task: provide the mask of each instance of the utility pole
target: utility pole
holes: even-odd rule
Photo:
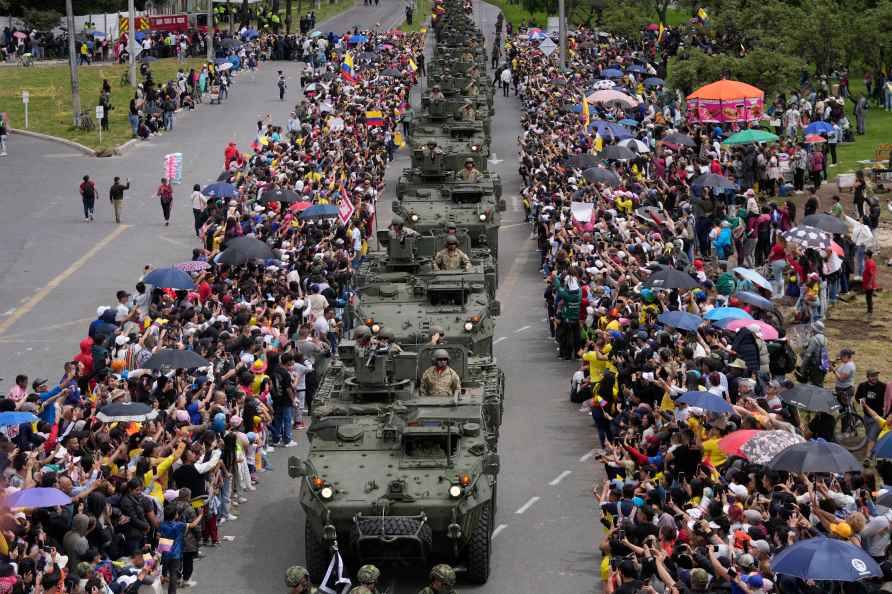
[[[214,45],[213,41],[214,23],[213,0],[207,0],[208,2],[207,19],[208,23],[206,36],[207,48],[207,58],[208,62],[213,62],[215,58]]]
[[[129,21],[128,42],[128,48],[129,80],[131,87],[135,90],[137,85],[136,68],[136,40],[135,36],[137,27],[136,26],[135,5],[134,0],[128,0]]]
[[[73,121],[75,127],[79,127],[80,123],[81,105],[79,90],[79,83],[77,67],[77,54],[75,40],[75,22],[72,4],[72,0],[66,0],[67,25],[68,29],[68,41],[70,76],[72,101]]]
[[[567,29],[565,9],[565,0],[559,0],[558,4],[559,10],[559,55],[561,72],[566,72],[567,42]]]

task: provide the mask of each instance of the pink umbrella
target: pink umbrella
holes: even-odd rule
[[[22,39],[27,37],[27,34],[23,32],[19,31],[17,31],[12,35],[16,38],[18,38]]]
[[[844,257],[845,251],[844,253],[844,248],[843,248],[838,244],[834,241],[831,241],[831,249],[836,255],[840,257]]]
[[[738,319],[730,322],[725,325],[724,328],[735,332],[744,327],[748,328],[750,326],[756,324],[760,329],[762,334],[762,338],[766,340],[774,340],[778,339],[779,335],[778,331],[772,326],[760,320],[742,319]]]
[[[626,94],[613,90],[600,90],[586,97],[588,102],[594,104],[600,104],[615,103],[627,108],[637,107],[639,103],[636,99]]]

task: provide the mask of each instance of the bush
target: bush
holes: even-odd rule
[[[28,28],[35,29],[39,31],[47,31],[52,29],[59,25],[62,18],[62,14],[54,10],[50,10],[30,9],[26,8],[23,12],[23,18]]]

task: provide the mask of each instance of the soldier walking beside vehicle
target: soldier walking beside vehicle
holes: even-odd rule
[[[429,576],[430,581],[429,585],[419,590],[418,594],[455,594],[454,586],[456,579],[456,575],[454,569],[450,566],[446,564],[440,564],[433,567]]]
[[[287,569],[285,575],[285,584],[289,589],[289,594],[315,594],[319,591],[311,585],[309,572],[303,566],[295,565]]]

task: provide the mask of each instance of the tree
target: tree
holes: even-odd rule
[[[605,5],[600,15],[599,22],[599,27],[605,31],[632,40],[640,38],[642,31],[647,25],[650,20],[644,12],[641,5],[637,3],[625,3],[620,0],[609,0]]]
[[[766,97],[772,97],[779,93],[793,90],[798,84],[800,72],[806,68],[806,64],[801,58],[762,48],[758,48],[748,52],[743,58],[737,60],[732,69],[734,78],[753,85],[765,92]]]
[[[709,55],[697,49],[690,49],[670,59],[669,63],[667,83],[670,87],[681,90],[686,96],[701,86],[721,79],[733,71],[735,59],[724,54],[715,54]]]
[[[860,51],[856,58],[862,61],[866,67],[875,70],[880,68],[892,59],[892,38],[888,31],[888,23],[892,22],[892,0],[882,0],[877,6],[862,13],[853,24],[858,43],[856,49]]]
[[[44,31],[50,30],[58,26],[62,18],[62,14],[52,9],[46,10],[26,8],[23,14],[23,19],[28,28]]]
[[[803,0],[803,8],[795,22],[787,29],[788,53],[797,56],[814,65],[817,74],[829,74],[839,66],[849,66],[857,52],[856,46],[858,42],[848,14],[848,8],[844,12],[834,0]]]
[[[654,13],[660,23],[667,23],[667,16],[668,8],[673,4],[673,0],[646,0],[646,3]]]

